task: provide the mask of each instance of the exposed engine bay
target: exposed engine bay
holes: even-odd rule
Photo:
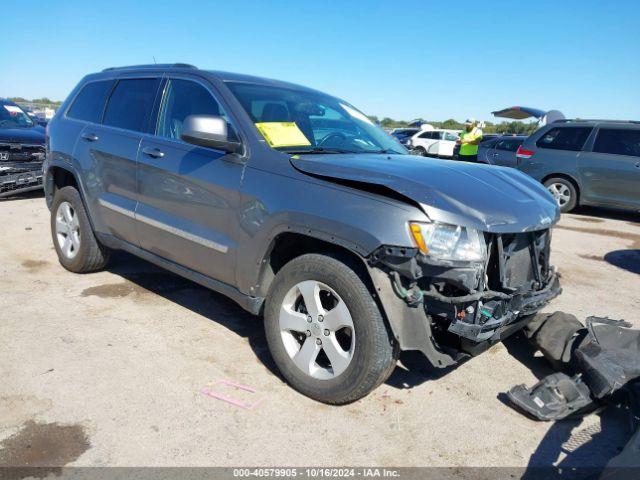
[[[456,361],[468,356],[477,354],[524,325],[526,321],[560,293],[559,276],[549,262],[550,229],[537,231],[508,234],[485,233],[486,259],[480,262],[450,261],[435,261],[418,250],[399,247],[382,247],[373,253],[369,260],[370,265],[385,272],[389,278],[395,295],[403,301],[408,308],[421,312],[429,324],[430,338],[437,348],[447,353]],[[435,362],[427,356],[436,366],[448,366]]]

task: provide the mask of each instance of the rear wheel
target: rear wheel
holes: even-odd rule
[[[564,213],[572,211],[576,207],[577,201],[577,192],[575,187],[571,181],[561,177],[547,179],[544,184],[548,191],[552,194],[561,210]]]
[[[389,376],[397,358],[397,352],[377,305],[363,281],[354,270],[336,258],[327,255],[307,254],[293,260],[283,267],[276,276],[265,307],[265,331],[270,350],[277,366],[290,385],[307,396],[325,403],[342,404],[354,401],[368,394]]]
[[[54,246],[61,264],[67,270],[77,273],[85,273],[99,270],[105,266],[109,258],[109,250],[98,243],[93,232],[78,191],[73,186],[68,186],[56,191],[52,204],[51,215],[51,229]]]

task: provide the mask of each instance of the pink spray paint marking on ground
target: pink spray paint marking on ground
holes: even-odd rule
[[[209,396],[226,402],[246,410],[251,410],[255,409],[257,405],[261,403],[262,399],[258,399],[253,402],[245,402],[241,400],[232,398],[222,393],[214,391],[207,388],[203,388],[202,393]],[[258,392],[251,387],[243,385],[225,379],[221,379],[215,382],[216,385],[223,385],[254,394]]]

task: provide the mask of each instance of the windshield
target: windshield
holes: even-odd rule
[[[21,108],[16,105],[10,104],[0,103],[0,128],[26,128],[31,127],[35,124],[31,119]]]
[[[316,92],[253,84],[231,82],[226,83],[272,148],[291,153],[368,153],[374,152],[407,154],[407,150],[393,138],[377,126],[361,112],[349,104],[338,99]]]

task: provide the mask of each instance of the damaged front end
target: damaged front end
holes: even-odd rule
[[[433,251],[438,249],[437,241],[432,242],[434,248],[430,248],[420,238],[418,229],[412,225],[413,235],[418,247],[414,249],[382,246],[369,257],[370,270],[382,300],[388,315],[395,336],[403,350],[421,350],[434,366],[445,367],[454,364],[462,359],[479,353],[524,326],[529,318],[561,293],[558,275],[549,262],[551,229],[514,233],[471,233],[463,229],[456,239],[458,246],[466,234],[468,244],[456,255],[434,255]],[[437,238],[438,232],[422,232],[431,239]],[[390,285],[393,294],[383,287],[384,283]]]

